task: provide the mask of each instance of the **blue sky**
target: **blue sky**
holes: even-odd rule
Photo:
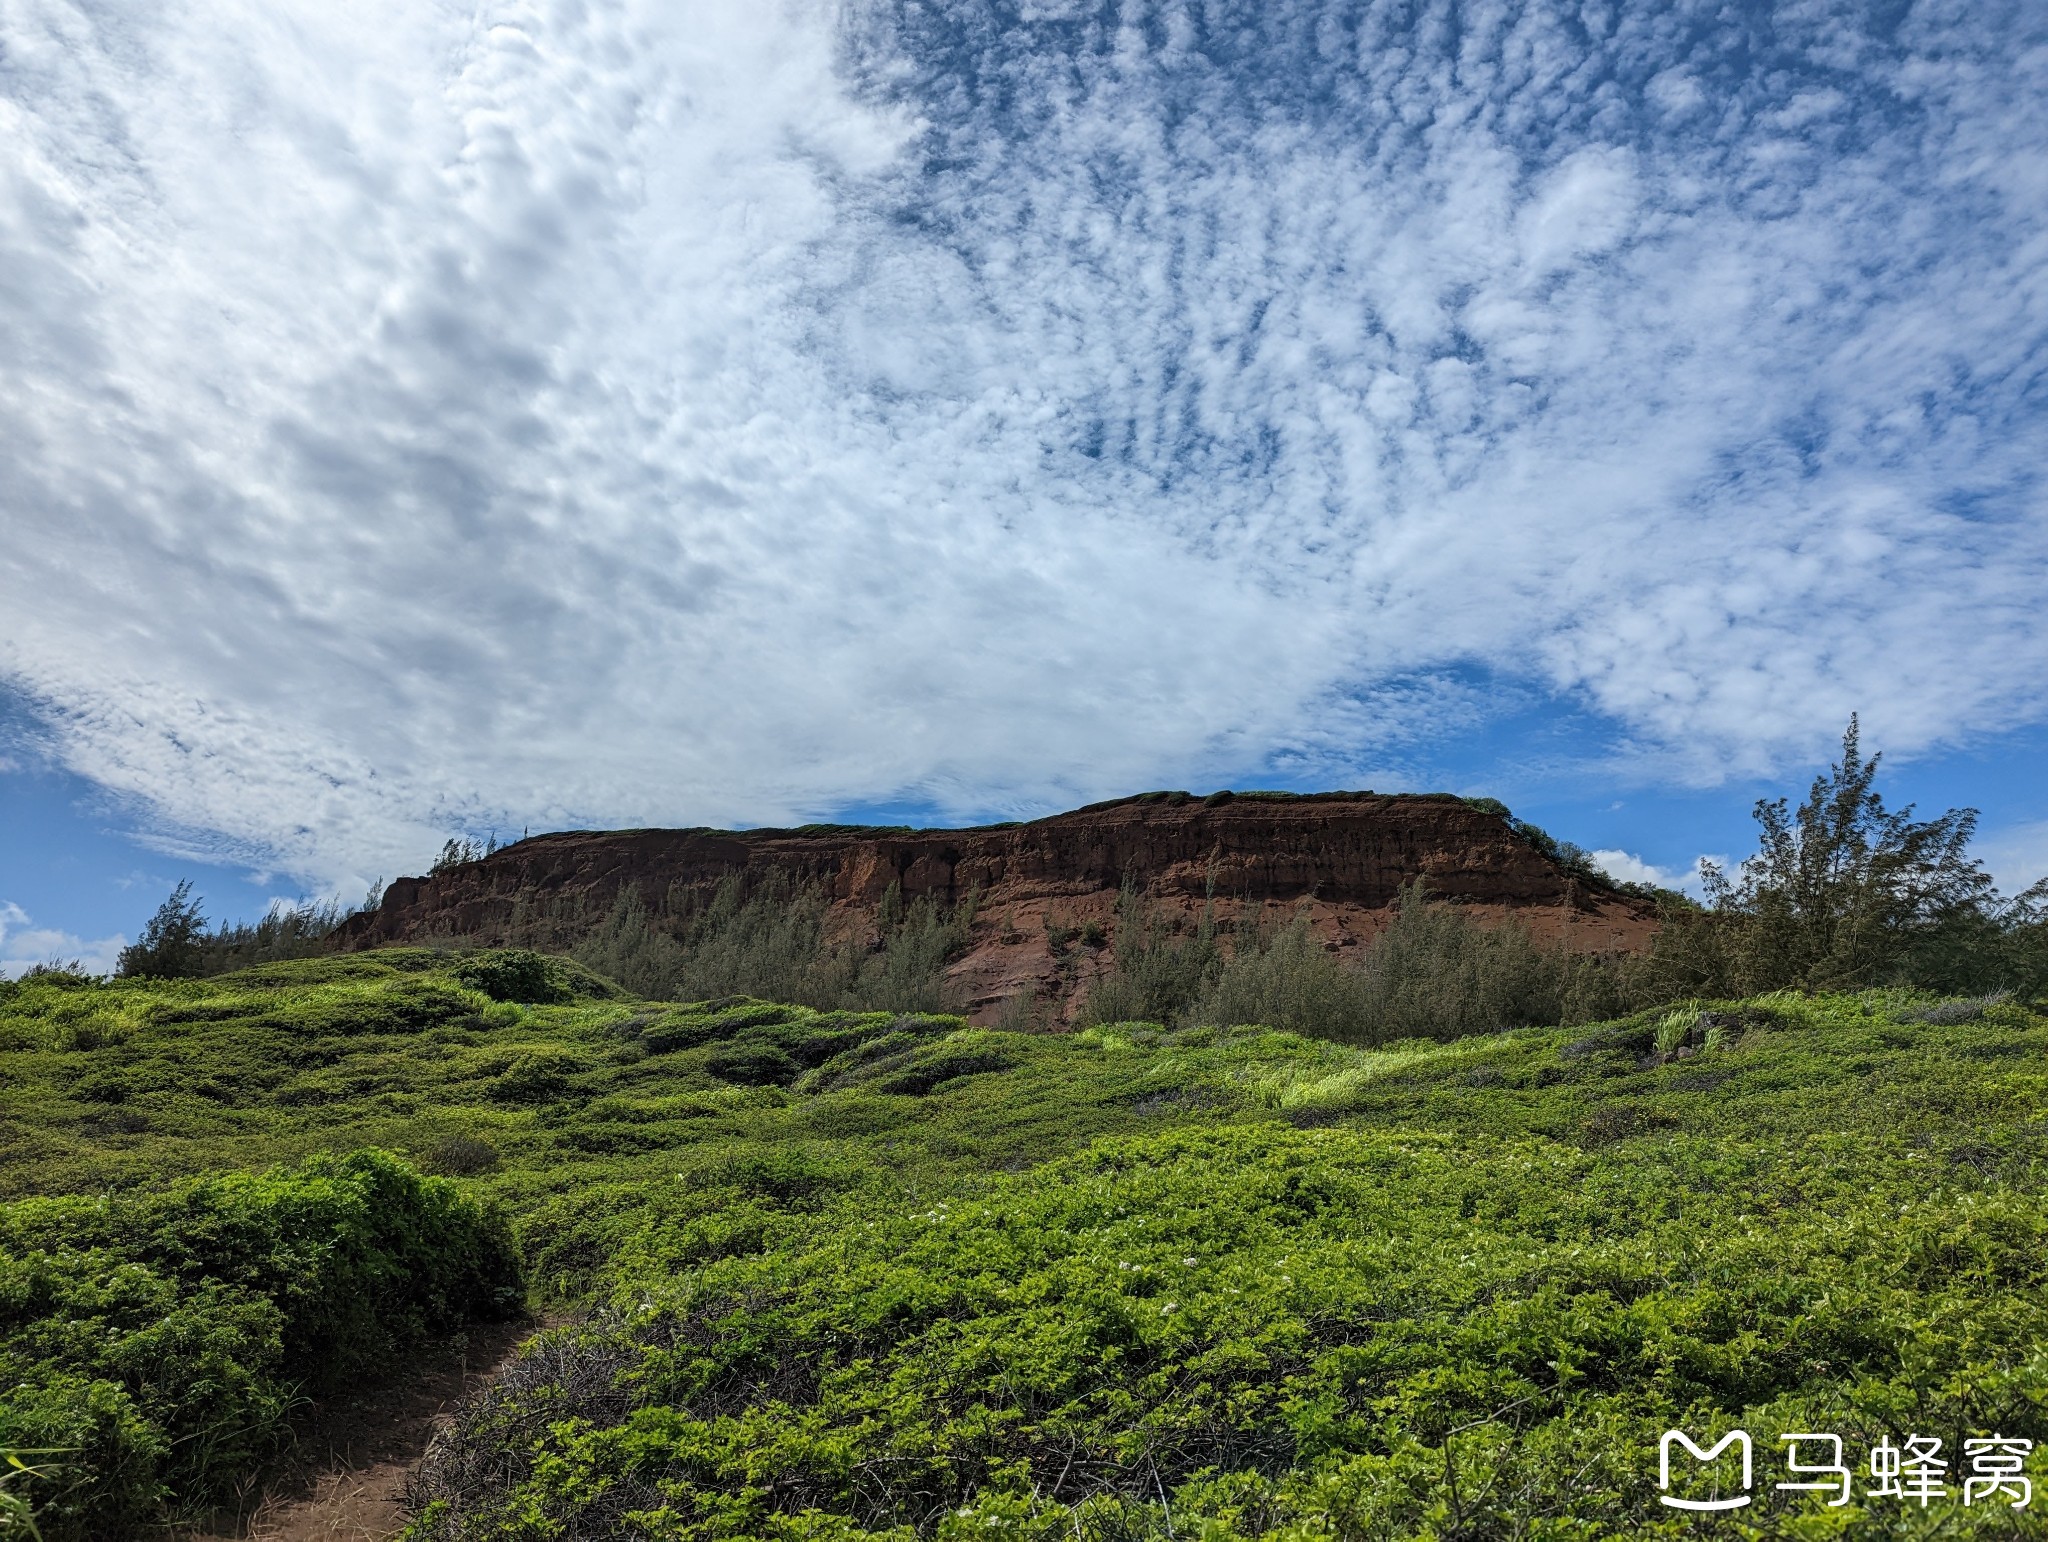
[[[18,0],[0,28],[0,964],[45,948],[101,956],[186,872],[223,914],[418,869],[451,832],[651,823],[776,823],[878,810],[941,821],[1031,815],[1150,786],[1363,786],[1487,791],[1632,872],[1746,850],[1748,802],[1811,776],[1857,710],[1900,798],[1985,809],[1985,849],[2008,884],[2048,869],[2048,815],[2035,782],[2048,712],[2048,527],[2038,447],[2048,440],[2048,13],[2028,4],[967,3],[827,3],[135,4]]]

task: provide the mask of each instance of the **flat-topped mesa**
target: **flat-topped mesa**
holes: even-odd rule
[[[1484,919],[1514,918],[1542,937],[1566,936],[1588,949],[1632,950],[1646,946],[1656,927],[1654,904],[1564,867],[1543,842],[1515,827],[1498,805],[1445,795],[1153,793],[1023,823],[950,830],[849,826],[721,831],[704,829],[567,832],[528,838],[483,858],[389,885],[379,909],[350,918],[337,938],[348,949],[447,938],[489,945],[531,938],[536,918],[551,917],[551,931],[597,924],[628,885],[657,908],[680,890],[710,894],[723,880],[819,887],[831,901],[833,925],[849,932],[873,917],[893,885],[905,900],[978,901],[969,949],[947,972],[976,1014],[1021,992],[1069,1000],[1107,961],[1062,956],[1056,933],[1093,923],[1112,938],[1116,897],[1126,880],[1141,887],[1151,907],[1193,916],[1208,904],[1221,925],[1258,906],[1306,907],[1318,937],[1340,954],[1361,946],[1381,927],[1402,887],[1421,879],[1432,896],[1465,904]]]

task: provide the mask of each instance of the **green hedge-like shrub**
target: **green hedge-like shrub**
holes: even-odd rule
[[[550,966],[550,961],[538,953],[521,949],[506,949],[485,953],[467,961],[456,971],[459,980],[496,1001],[528,1003],[559,1003],[570,999],[571,992]]]
[[[388,1369],[400,1354],[470,1318],[508,1316],[522,1292],[509,1232],[503,1220],[446,1181],[422,1176],[385,1152],[317,1156],[260,1174],[221,1174],[153,1194],[27,1200],[0,1208],[0,1388],[0,1447],[60,1453],[25,1488],[47,1542],[117,1538],[223,1499],[276,1451],[296,1401]]]
[[[488,950],[465,958],[455,969],[455,977],[463,984],[487,995],[496,1001],[529,1004],[564,1004],[579,1000],[611,1000],[623,995],[618,986],[570,958],[518,948]]]

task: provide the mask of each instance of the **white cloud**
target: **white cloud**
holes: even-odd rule
[[[1729,865],[1726,856],[1701,855],[1685,870],[1667,869],[1645,861],[1635,855],[1619,849],[1603,849],[1590,852],[1593,863],[1617,881],[1650,885],[1698,896],[1702,894],[1702,868],[1710,863],[1726,871]]]
[[[1691,112],[1705,103],[1706,95],[1698,80],[1679,67],[1674,66],[1655,75],[1646,86],[1646,96],[1666,113],[1677,116]]]
[[[1978,842],[1978,851],[2001,891],[2008,896],[2020,893],[2048,876],[2048,820],[2013,825],[1991,831]]]
[[[128,939],[120,934],[88,941],[58,929],[35,927],[29,914],[16,903],[0,900],[0,978],[16,978],[39,963],[78,961],[88,973],[109,974]]]
[[[1234,31],[1170,9],[1111,27],[1089,9],[704,4],[268,5],[222,0],[104,15],[61,0],[18,0],[0,19],[0,429],[9,452],[0,675],[39,702],[69,768],[153,805],[172,830],[324,888],[398,871],[455,825],[752,821],[907,793],[958,809],[1035,809],[1167,780],[1224,779],[1273,755],[1370,768],[1415,740],[1470,666],[1516,676],[1615,718],[1636,753],[1702,782],[1811,754],[1859,707],[1872,741],[1905,752],[2048,709],[2048,516],[2034,459],[2048,255],[2041,51],[2017,46],[2030,21],[1925,12],[1890,41],[1838,17],[1777,16],[1768,40],[1642,15],[1587,51],[1575,7],[1514,7],[1438,33],[1397,7],[1259,6]]]
[[[1991,873],[2000,891],[2008,897],[2020,893],[2048,875],[2048,820],[1993,829],[1977,841],[1973,849]],[[1725,855],[1701,855],[1685,870],[1663,868],[1621,849],[1602,849],[1589,853],[1596,866],[1616,879],[1674,889],[1698,897],[1703,893],[1700,880],[1702,864],[1710,863],[1731,874],[1738,861]]]
[[[1610,249],[1627,236],[1636,207],[1632,158],[1623,151],[1603,148],[1578,151],[1547,175],[1520,212],[1526,258],[1532,270],[1545,275],[1568,267],[1573,259]]]

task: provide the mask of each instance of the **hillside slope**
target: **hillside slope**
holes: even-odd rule
[[[341,956],[202,981],[35,982],[0,988],[0,1163],[0,1444],[67,1448],[43,1483],[46,1536],[107,1538],[158,1482],[167,1511],[241,1481],[281,1415],[275,1351],[254,1380],[234,1374],[271,1310],[209,1261],[244,1221],[168,1254],[147,1227],[196,1195],[259,1193],[302,1208],[289,1246],[317,1259],[334,1190],[317,1154],[375,1145],[445,1174],[476,1216],[509,1215],[531,1300],[595,1310],[585,1324],[544,1335],[437,1449],[420,1482],[416,1539],[776,1538],[1257,1539],[1560,1536],[2018,1537],[2037,1533],[2004,1496],[1964,1503],[1965,1440],[2048,1440],[2048,1018],[2008,1001],[1935,1002],[1899,992],[1726,1003],[1584,1029],[1530,1030],[1368,1052],[1250,1028],[999,1034],[951,1018],[820,1012],[749,1001],[648,1004],[560,974],[556,1005],[493,999],[521,970],[416,949]],[[1755,1505],[1728,1521],[1678,1515],[1657,1505],[1657,1439],[1670,1426],[1704,1438],[1743,1427],[1756,1444]],[[1867,1453],[1917,1435],[1942,1441],[1947,1486],[1926,1506],[1867,1493]],[[1839,1433],[1856,1478],[1849,1504],[1779,1490],[1787,1431]],[[262,1416],[270,1433],[218,1453],[190,1435]],[[391,1269],[373,1288],[420,1300],[432,1263]],[[209,1175],[293,1162],[256,1191]],[[1728,1464],[1679,1479],[1682,1496],[1735,1482]]]
[[[1026,991],[1045,1001],[1071,1001],[1113,958],[1116,898],[1126,878],[1139,884],[1154,909],[1193,918],[1208,904],[1225,925],[1252,907],[1308,905],[1317,935],[1341,956],[1356,952],[1377,932],[1403,885],[1417,881],[1489,920],[1512,916],[1544,939],[1566,937],[1585,949],[1634,950],[1655,934],[1655,906],[1594,876],[1569,871],[1499,811],[1454,797],[1334,793],[1309,796],[1149,794],[1021,824],[957,830],[821,827],[794,830],[569,832],[528,838],[479,860],[390,884],[378,909],[353,918],[340,933],[341,945],[358,949],[452,938],[487,946],[532,941],[531,927],[545,924],[547,945],[564,948],[601,919],[622,889],[632,886],[653,907],[680,891],[704,897],[724,879],[822,886],[842,933],[870,925],[893,886],[905,901],[977,902],[969,946],[950,968],[951,996],[978,1017]],[[1062,951],[1054,939],[1085,930],[1105,938],[1105,947],[1079,955]]]

